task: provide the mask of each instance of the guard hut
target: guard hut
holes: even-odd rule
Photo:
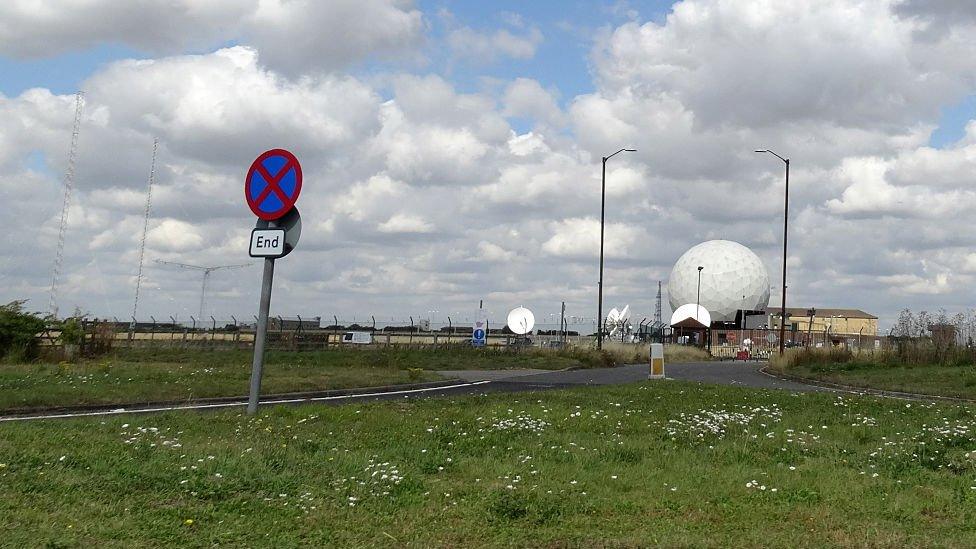
[[[708,347],[711,318],[709,312],[698,304],[685,304],[675,310],[671,317],[672,338],[673,342],[692,345],[704,348]]]

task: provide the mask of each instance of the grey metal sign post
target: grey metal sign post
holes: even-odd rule
[[[296,246],[301,230],[300,216],[295,204],[302,188],[302,174],[300,164],[293,154],[283,149],[272,149],[262,154],[252,163],[245,180],[245,197],[252,212],[259,218],[256,228],[252,230],[249,249],[249,256],[265,258],[254,346],[247,415],[256,415],[259,402],[265,347],[273,281],[275,259],[286,255]]]
[[[254,343],[254,350],[247,413],[253,416],[257,411],[263,366],[264,352],[270,306],[275,259],[268,256],[264,261],[259,310]]]

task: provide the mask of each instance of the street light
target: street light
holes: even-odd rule
[[[764,150],[755,150],[756,153],[768,153],[775,156],[785,163],[785,191],[784,214],[784,230],[782,280],[781,324],[780,328],[779,345],[779,352],[781,356],[784,353],[785,323],[787,317],[786,311],[787,271],[788,208],[789,202],[789,180],[790,160],[770,150],[766,149]]]
[[[698,274],[698,279],[696,299],[696,311],[695,316],[696,320],[700,322],[699,318],[700,300],[700,291],[701,273],[704,267],[702,266],[697,266]]]
[[[636,152],[636,149],[621,149],[610,155],[602,158],[601,210],[600,252],[600,260],[599,277],[597,331],[598,339],[597,346],[598,350],[602,350],[603,330],[602,299],[604,262],[604,240],[605,218],[605,199],[606,177],[606,164],[609,159],[622,152]]]

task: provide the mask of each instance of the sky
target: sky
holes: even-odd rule
[[[158,261],[208,266],[250,264],[210,275],[204,317],[249,319],[256,311],[262,269],[246,252],[255,219],[243,199],[243,178],[253,158],[272,147],[292,150],[303,164],[302,235],[296,252],[277,262],[271,314],[342,319],[472,319],[481,299],[494,319],[516,306],[529,306],[544,325],[565,300],[569,316],[595,318],[598,273],[601,157],[625,147],[638,149],[608,162],[605,307],[630,305],[637,318],[653,316],[656,288],[685,250],[708,239],[735,239],[758,253],[771,275],[771,303],[779,303],[782,259],[783,163],[752,151],[769,148],[791,159],[788,298],[790,306],[860,308],[891,324],[901,309],[959,312],[974,308],[976,212],[976,4],[966,0],[700,0],[635,2],[314,0],[17,0],[0,4],[0,213],[8,237],[0,241],[0,302],[27,299],[29,310],[48,311],[76,91],[85,92],[57,305],[60,312],[129,319],[133,310],[153,141],[159,144],[137,317],[198,317],[202,275]]]

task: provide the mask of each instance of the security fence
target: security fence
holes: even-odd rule
[[[330,323],[319,317],[274,316],[269,319],[266,343],[268,349],[310,350],[337,347],[367,348],[381,346],[439,347],[453,345],[471,345],[472,326],[449,323],[432,325],[429,321],[404,323],[394,321],[377,325],[376,321],[365,324],[332,317]],[[220,349],[251,348],[255,339],[256,319],[243,320],[232,317],[228,320],[208,319],[202,322],[196,319],[180,320],[170,316],[166,321],[150,317],[149,321],[143,320],[125,322],[117,319],[80,319],[81,335],[78,341],[67,343],[78,348],[78,353],[87,354],[96,347],[129,348],[145,347],[208,348]],[[558,325],[539,324],[530,336],[518,336],[502,324],[496,328],[489,322],[487,341],[488,347],[533,346],[556,348],[566,345],[591,345],[596,338],[567,328],[560,331]],[[38,337],[40,345],[49,349],[63,346],[59,325],[51,324]]]
[[[151,319],[125,322],[117,319],[80,319],[81,335],[76,341],[62,341],[58,325],[52,323],[38,338],[41,347],[51,351],[62,348],[65,354],[88,354],[109,348],[167,347],[178,348],[247,349],[254,345],[256,319],[199,319],[179,320],[172,316],[162,320]],[[384,322],[345,321],[335,316],[326,318],[297,316],[272,316],[269,320],[266,345],[268,349],[310,350],[343,347],[364,349],[387,346],[405,346],[427,348],[471,344],[472,328],[469,323],[432,323],[427,320],[390,321]],[[660,326],[617,337],[605,336],[604,340],[638,344],[660,343],[703,347],[715,357],[722,359],[766,359],[779,349],[779,333],[777,329],[726,330],[720,329],[689,331]],[[581,323],[571,326],[545,323],[537,325],[529,336],[516,336],[502,323],[496,326],[489,320],[486,346],[497,348],[520,346],[555,348],[566,346],[596,346],[593,324]],[[861,334],[838,334],[827,331],[786,331],[786,346],[839,347],[850,349],[879,349],[891,338]]]

